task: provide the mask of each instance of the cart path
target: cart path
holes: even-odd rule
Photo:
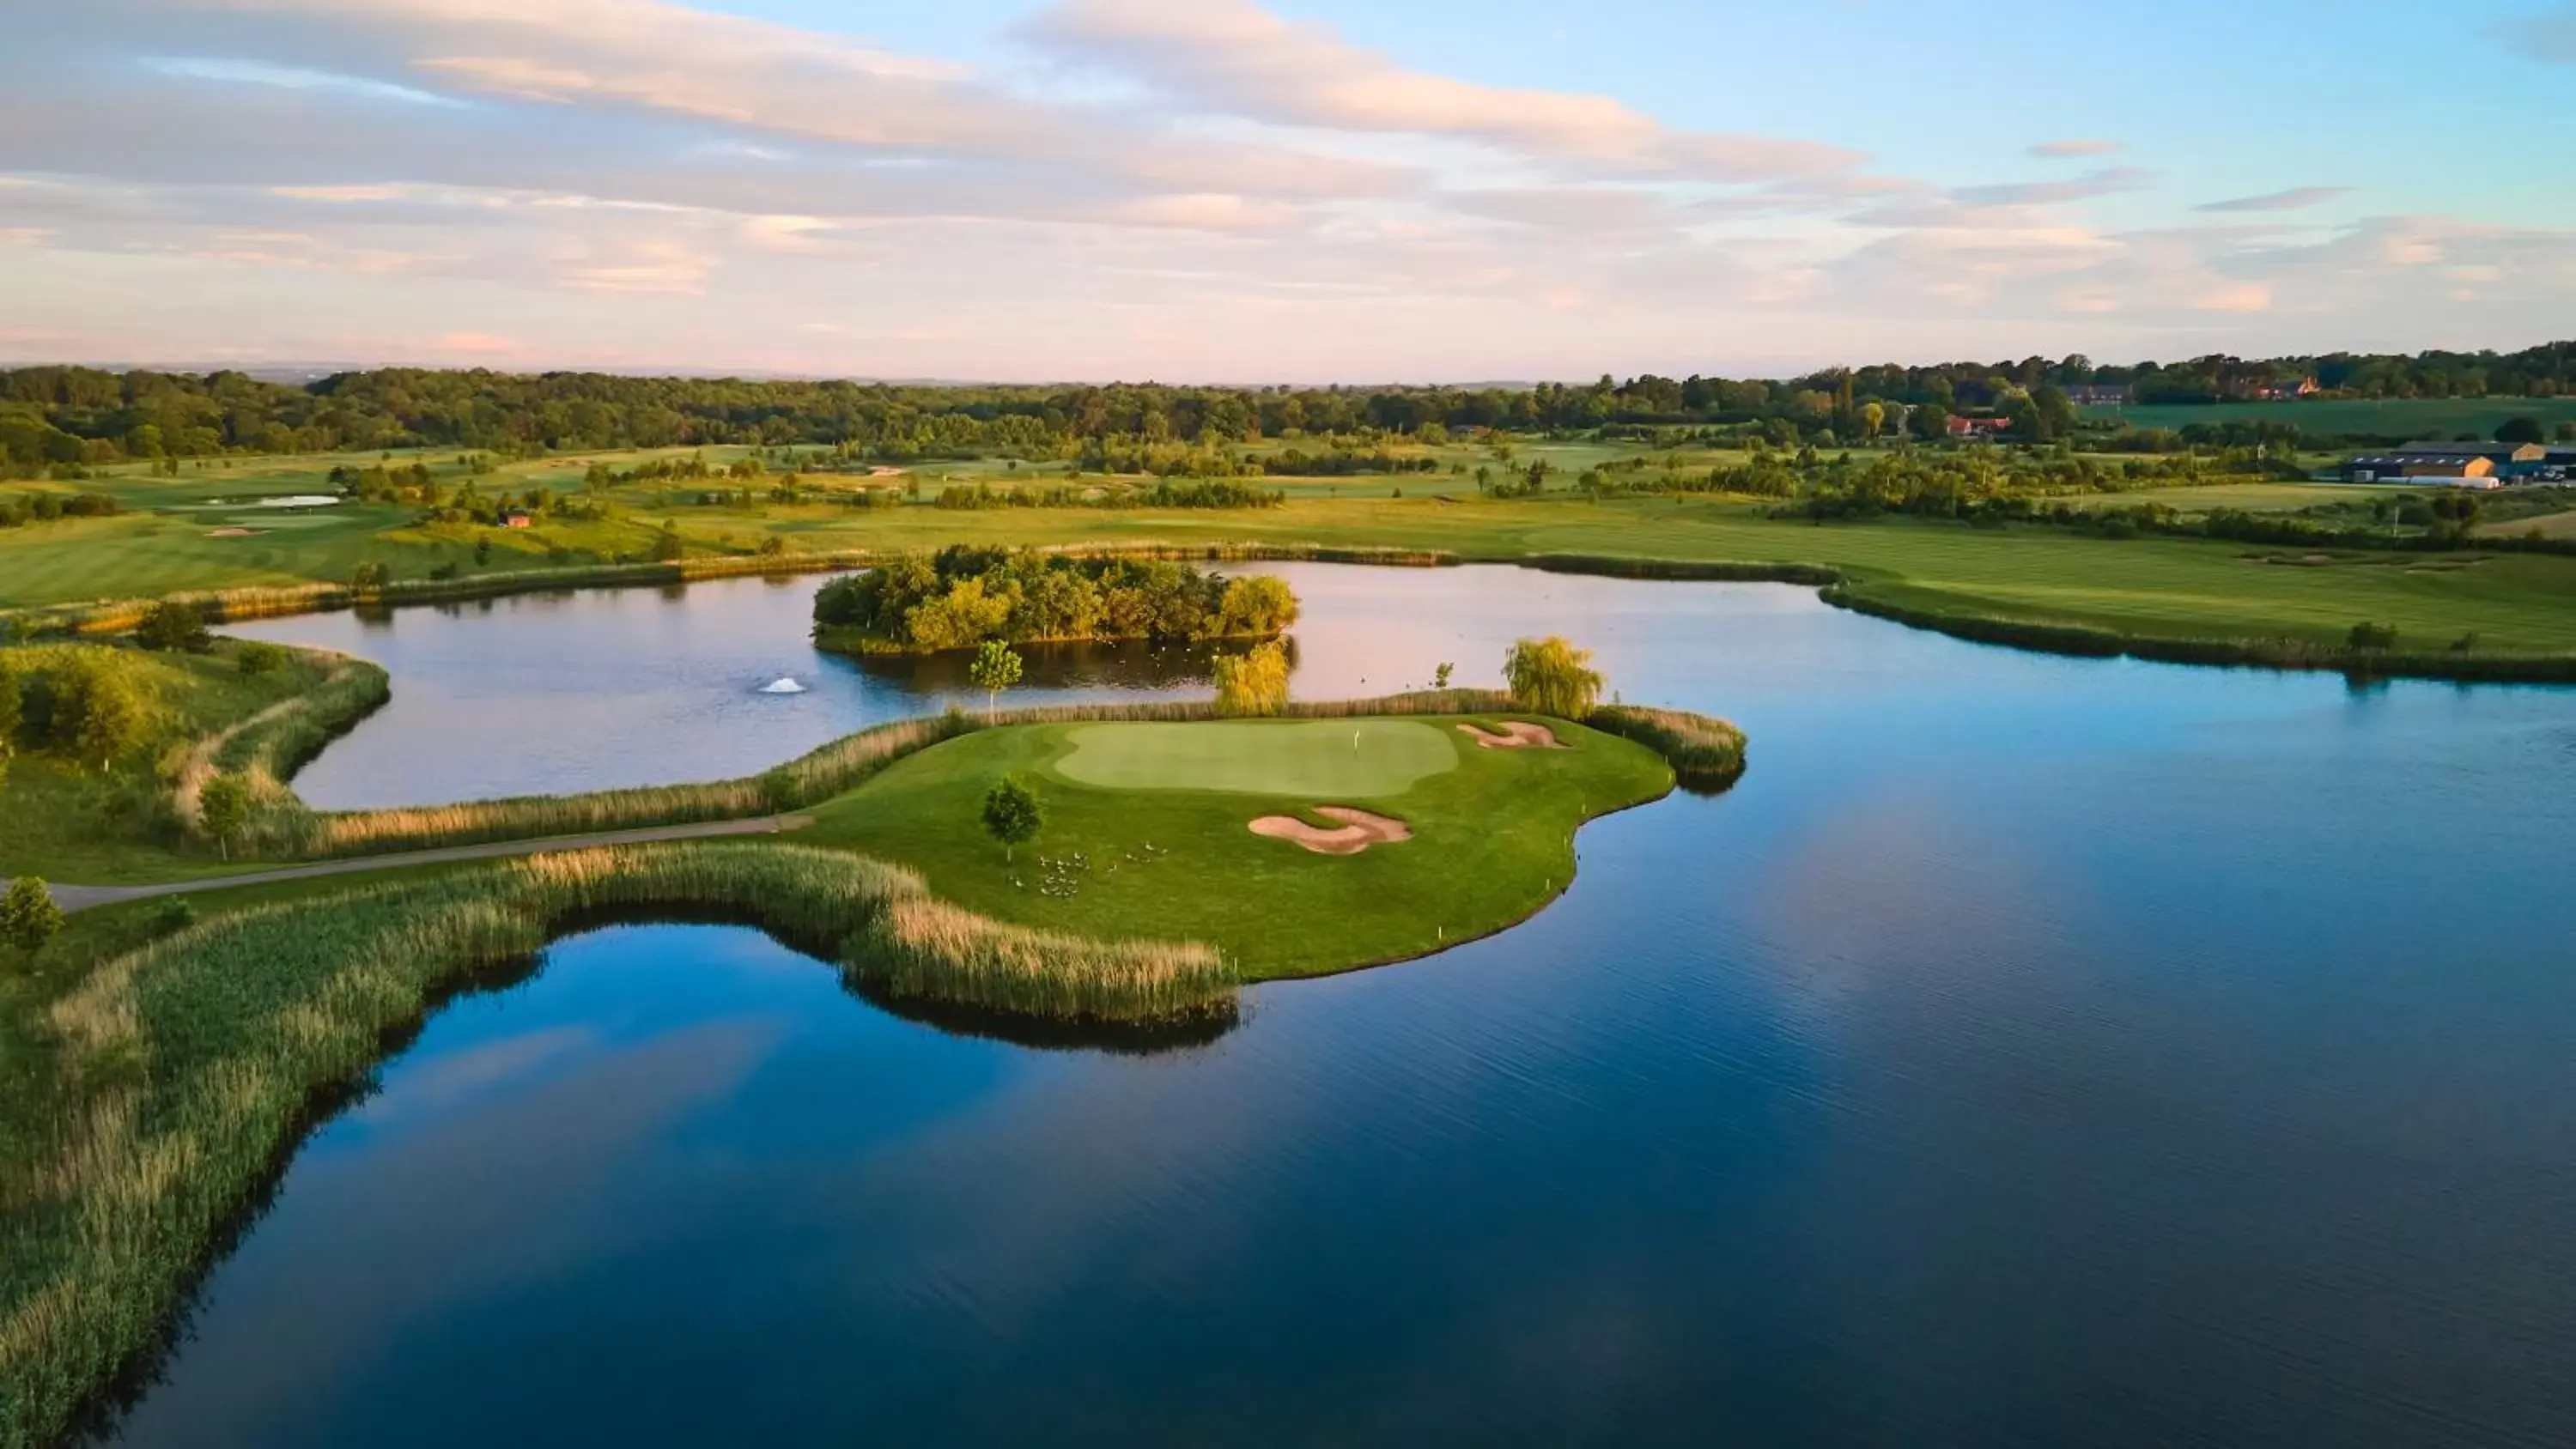
[[[511,857],[551,851],[779,833],[811,824],[810,816],[782,815],[510,841],[499,841],[415,851],[331,860],[233,875],[134,885],[96,886],[56,883],[48,887],[58,907],[67,912],[158,897],[424,865]]]

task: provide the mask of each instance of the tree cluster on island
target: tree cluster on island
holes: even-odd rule
[[[1014,643],[1102,640],[1188,641],[1275,636],[1295,621],[1299,603],[1285,582],[1268,576],[1223,577],[1176,561],[1077,557],[1032,550],[978,548],[959,545],[928,555],[910,555],[825,585],[817,594],[813,610],[818,644],[858,652],[934,652],[974,648],[988,639]]]

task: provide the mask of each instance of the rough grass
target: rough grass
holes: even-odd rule
[[[890,996],[1048,1016],[1139,1020],[1217,1008],[1234,983],[1213,950],[1182,944],[1099,942],[993,923],[927,898],[913,873],[848,854],[770,844],[724,844],[563,853],[274,905],[216,918],[103,962],[45,1012],[54,1125],[0,1182],[0,1212],[13,1226],[0,1245],[0,1447],[29,1449],[56,1441],[84,1405],[151,1349],[209,1258],[308,1126],[315,1104],[356,1081],[447,992],[489,968],[536,952],[564,922],[605,912],[716,911],[837,957],[853,980]]]

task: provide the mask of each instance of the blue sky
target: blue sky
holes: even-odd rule
[[[2576,0],[1959,7],[1762,0],[1582,7],[1508,0],[956,0],[906,5],[767,0],[89,0],[16,16],[0,95],[0,359],[337,360],[1032,379],[1439,380],[1778,370],[1842,361],[2522,345],[2576,331]]]

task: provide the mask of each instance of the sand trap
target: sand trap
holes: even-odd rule
[[[1548,727],[1532,723],[1511,721],[1502,723],[1499,733],[1490,732],[1472,723],[1459,723],[1456,728],[1472,737],[1480,747],[1509,749],[1524,748],[1564,748]]]
[[[1411,838],[1409,829],[1402,821],[1347,807],[1329,806],[1315,808],[1314,813],[1343,823],[1336,829],[1321,829],[1293,816],[1263,816],[1250,821],[1250,831],[1261,836],[1291,840],[1311,852],[1334,855],[1354,855],[1375,844],[1405,841]]]
[[[255,530],[242,527],[222,527],[207,531],[206,537],[215,538],[234,538],[255,536]]]

